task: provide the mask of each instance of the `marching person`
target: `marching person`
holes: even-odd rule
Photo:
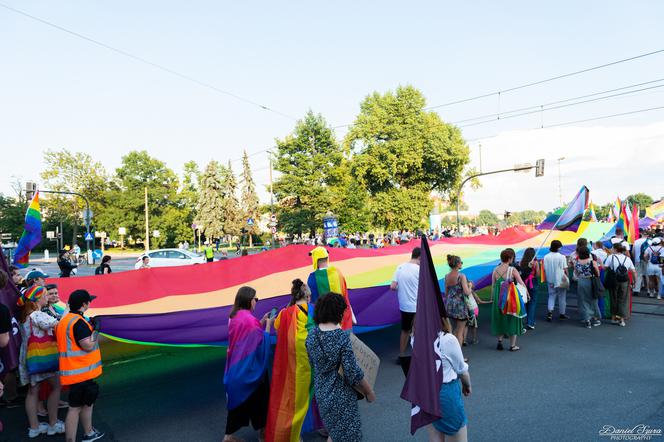
[[[548,322],[552,322],[553,311],[555,306],[556,298],[558,299],[559,313],[559,320],[565,320],[569,318],[566,315],[566,307],[567,289],[569,286],[569,280],[566,274],[567,264],[566,258],[559,251],[562,247],[561,241],[557,240],[552,240],[550,247],[550,251],[544,258],[544,271],[546,278],[548,293],[548,301],[547,305],[548,311],[546,318]]]
[[[69,394],[68,398],[69,406],[65,422],[66,442],[75,442],[79,418],[84,430],[83,442],[91,442],[102,438],[104,434],[93,427],[92,422],[93,408],[99,393],[99,387],[95,380],[102,374],[102,364],[98,341],[100,322],[93,318],[90,323],[83,314],[89,309],[91,303],[96,297],[91,295],[85,290],[76,290],[70,294],[68,302],[70,311],[63,316],[56,329],[57,344],[59,353],[60,375],[61,384],[69,387]]]
[[[343,296],[348,308],[344,310],[344,316],[340,326],[345,330],[350,330],[356,321],[353,312],[348,295],[348,290],[345,278],[339,269],[329,264],[329,253],[324,247],[318,246],[308,253],[312,258],[312,262],[314,270],[308,277],[307,284],[311,292],[311,301],[316,302],[319,297],[331,292]]]
[[[60,269],[60,277],[70,277],[73,271],[77,266],[70,261],[70,251],[65,249],[61,249],[59,255],[58,259],[57,264]]]
[[[405,358],[409,339],[412,330],[416,309],[419,279],[420,261],[420,247],[414,247],[411,253],[411,259],[407,262],[400,265],[396,270],[391,282],[390,289],[397,292],[400,313],[401,315],[401,328],[399,350],[400,363]]]

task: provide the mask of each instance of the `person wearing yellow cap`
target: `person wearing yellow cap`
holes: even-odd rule
[[[348,294],[346,281],[342,273],[335,267],[329,265],[329,255],[327,251],[324,247],[317,247],[308,253],[312,258],[312,263],[314,271],[310,273],[307,284],[311,291],[311,302],[314,304],[319,296],[329,293],[335,293],[343,296],[346,301],[348,308],[345,310],[341,325],[342,329],[347,330],[351,329],[355,320]]]

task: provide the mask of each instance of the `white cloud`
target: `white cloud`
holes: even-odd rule
[[[622,197],[641,191],[657,199],[664,196],[664,122],[640,126],[610,127],[561,127],[522,131],[511,131],[481,141],[482,163],[483,172],[506,168],[518,163],[534,162],[539,158],[545,158],[545,176],[537,179],[533,173],[506,173],[481,178],[483,187],[475,191],[465,189],[466,198],[471,210],[488,209],[497,212],[505,210],[517,211],[530,209],[539,210],[549,210],[559,205],[558,158],[564,157],[560,164],[563,201],[569,201],[584,184],[589,188],[592,201],[601,204],[614,200],[617,195]],[[479,168],[479,147],[477,141],[471,144],[472,165]]]

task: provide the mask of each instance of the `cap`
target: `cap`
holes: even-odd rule
[[[329,256],[328,251],[323,247],[319,246],[310,251],[309,254],[312,258],[312,262],[314,270],[318,270],[318,261],[321,259],[328,258]]]
[[[38,278],[47,278],[50,276],[49,275],[40,270],[35,268],[27,273],[25,277],[26,280],[32,280]]]
[[[660,244],[662,241],[663,240],[659,237],[655,237],[652,241],[652,244]]]
[[[84,303],[89,302],[97,298],[96,296],[90,295],[88,291],[81,289],[76,290],[70,294],[68,302],[70,308],[73,312],[81,308]]]
[[[618,244],[623,242],[624,241],[623,238],[615,237],[610,238],[611,244]]]
[[[47,293],[46,288],[42,286],[36,285],[28,288],[22,291],[17,301],[17,305],[22,306],[28,301],[35,302],[45,294]]]

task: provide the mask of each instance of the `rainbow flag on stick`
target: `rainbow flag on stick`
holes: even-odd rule
[[[42,228],[41,219],[41,214],[39,202],[39,193],[36,192],[26,212],[24,226],[24,230],[17,246],[14,256],[14,264],[18,267],[24,268],[28,266],[29,262],[30,251],[41,242],[41,232]]]

